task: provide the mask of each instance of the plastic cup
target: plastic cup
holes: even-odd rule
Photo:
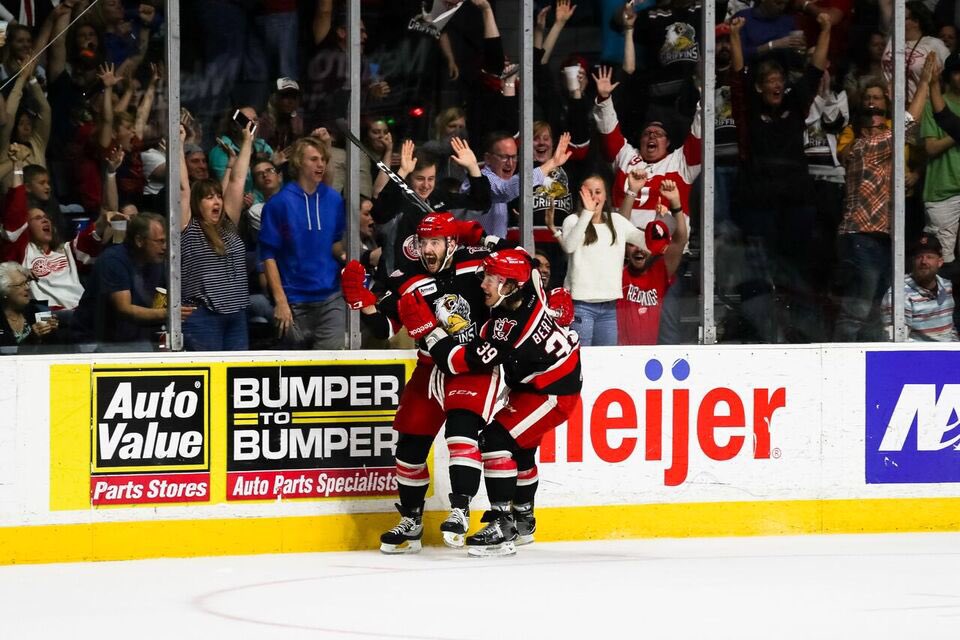
[[[156,286],[152,306],[155,310],[156,309],[166,308],[167,304],[167,291],[165,288],[157,287]]]
[[[127,219],[113,219],[110,223],[113,233],[113,244],[119,244],[124,241],[127,228]]]
[[[580,81],[579,77],[580,69],[580,65],[572,65],[574,66],[569,66],[562,69],[564,75],[567,91],[575,91],[580,89]]]
[[[806,54],[806,45],[805,34],[803,30],[794,30],[790,32],[790,36],[800,38],[805,43],[801,46],[797,47],[797,51],[802,54]]]

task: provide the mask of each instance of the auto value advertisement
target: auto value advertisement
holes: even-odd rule
[[[134,370],[94,369],[92,373],[92,422],[90,447],[90,500],[92,505],[146,504],[209,501],[210,471],[209,368]]]

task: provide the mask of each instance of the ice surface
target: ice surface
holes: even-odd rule
[[[418,555],[386,556],[376,551],[0,567],[0,639],[62,638],[198,638],[211,639],[390,638],[443,639],[557,638],[828,639],[960,639],[960,533],[616,541],[537,544],[520,548],[516,557],[475,559],[453,549],[430,547]]]

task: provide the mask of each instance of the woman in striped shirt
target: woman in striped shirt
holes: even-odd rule
[[[237,228],[243,206],[244,185],[249,166],[253,143],[252,124],[244,130],[239,154],[230,162],[222,184],[210,179],[199,180],[190,185],[187,176],[185,159],[181,153],[181,224],[182,304],[197,307],[182,325],[186,350],[198,351],[245,350],[249,347],[245,309],[250,304],[245,259],[245,247]]]

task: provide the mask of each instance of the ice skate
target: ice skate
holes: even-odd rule
[[[533,503],[527,503],[522,505],[514,505],[512,509],[512,514],[515,522],[517,533],[517,537],[514,543],[518,546],[530,544],[534,542],[534,535],[536,528],[536,520],[533,514]]]
[[[460,548],[464,547],[466,533],[469,528],[469,505],[470,497],[465,495],[457,494],[450,494],[451,512],[445,521],[441,524],[440,529],[442,533],[444,543],[451,548]]]
[[[422,549],[421,539],[423,534],[422,517],[422,507],[412,508],[406,508],[399,504],[395,504],[401,515],[400,523],[380,536],[381,543],[380,550],[386,554],[394,554],[417,553]]]
[[[517,551],[514,542],[517,532],[513,517],[509,510],[493,510],[485,512],[481,521],[489,524],[475,534],[466,538],[466,542],[468,555],[475,557],[490,557],[514,555]]]

